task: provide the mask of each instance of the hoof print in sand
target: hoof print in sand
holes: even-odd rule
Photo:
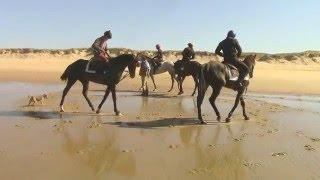
[[[278,157],[287,155],[287,153],[285,152],[275,152],[277,153],[273,153],[272,156],[274,157]]]
[[[316,149],[314,148],[310,145],[306,145],[304,146],[305,150],[310,151],[314,151]]]

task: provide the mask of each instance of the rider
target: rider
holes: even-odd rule
[[[182,60],[187,61],[189,61],[195,58],[195,53],[193,48],[193,44],[192,43],[188,43],[188,47],[187,47],[183,50],[182,55],[183,56]]]
[[[235,40],[236,34],[231,30],[230,30],[227,35],[226,39],[220,42],[215,51],[216,54],[223,57],[224,58],[224,62],[229,64],[233,65],[238,68],[239,72],[239,77],[237,83],[239,87],[243,86],[243,84],[242,84],[246,75],[249,73],[249,69],[246,64],[245,64],[241,61],[238,58],[241,56],[242,50],[237,40],[236,38]]]
[[[94,56],[94,59],[97,60],[105,61],[107,62],[111,58],[108,52],[107,44],[107,40],[111,39],[112,38],[112,34],[110,30],[109,30],[105,32],[104,35],[96,39],[92,45],[93,52]]]
[[[163,51],[162,51],[160,46],[158,43],[156,46],[157,51],[156,54],[152,59],[152,60],[154,67],[154,72],[160,67],[162,62],[163,62]]]

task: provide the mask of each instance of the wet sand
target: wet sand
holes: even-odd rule
[[[175,96],[176,92],[167,94],[160,92],[154,93],[148,98],[142,97],[136,92],[122,86],[118,95],[119,110],[126,116],[119,117],[113,116],[111,96],[103,107],[103,115],[96,115],[90,111],[77,85],[67,97],[65,107],[67,112],[61,114],[57,112],[61,93],[50,93],[44,105],[39,105],[32,107],[23,107],[27,102],[26,96],[8,100],[9,106],[1,106],[0,117],[0,179],[316,179],[320,178],[319,166],[320,162],[320,134],[318,130],[320,126],[320,113],[311,111],[293,109],[279,105],[256,100],[249,95],[247,102],[247,110],[251,118],[250,122],[242,119],[240,106],[236,111],[231,124],[217,122],[208,101],[204,101],[203,110],[209,125],[199,125],[196,116],[196,105],[195,99],[189,96],[190,89],[182,96]],[[233,103],[233,97],[231,92],[227,91],[217,101],[221,113],[225,118]],[[103,86],[93,86],[89,94],[95,105],[99,103],[103,95]],[[44,89],[51,91],[55,89],[60,91],[61,86],[47,88],[40,87],[37,92],[29,92],[41,94]],[[32,84],[33,88],[37,89],[37,85]],[[25,91],[18,94],[26,94]]]

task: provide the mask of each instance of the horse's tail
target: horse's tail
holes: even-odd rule
[[[204,72],[205,66],[203,65],[201,66],[200,64],[198,76],[199,78],[198,77],[199,81],[198,92],[200,94],[204,94],[207,86],[208,86],[206,80],[204,76]]]
[[[76,73],[77,69],[78,68],[80,64],[80,60],[78,60],[74,62],[67,67],[61,76],[60,79],[63,81],[67,80],[68,78]]]
[[[67,80],[69,76],[72,69],[72,64],[68,66],[61,76],[60,79],[63,81]]]

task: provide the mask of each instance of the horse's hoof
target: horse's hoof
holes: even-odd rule
[[[60,106],[60,112],[65,112],[65,111],[63,107],[64,106]]]
[[[184,94],[183,93],[183,92],[179,92],[178,95]]]
[[[217,116],[217,121],[221,122],[221,116]]]
[[[116,112],[116,116],[121,116],[119,117],[124,116],[121,112],[120,112]]]
[[[96,114],[100,114],[101,110],[99,108],[96,112]]]
[[[154,89],[153,92],[157,91],[157,89]]]
[[[202,120],[200,120],[200,123],[204,125],[209,123],[205,122],[207,121]]]
[[[226,118],[226,123],[230,123],[231,119],[232,118],[227,117],[229,118]]]
[[[248,120],[249,120],[251,119],[247,116],[243,119]]]

